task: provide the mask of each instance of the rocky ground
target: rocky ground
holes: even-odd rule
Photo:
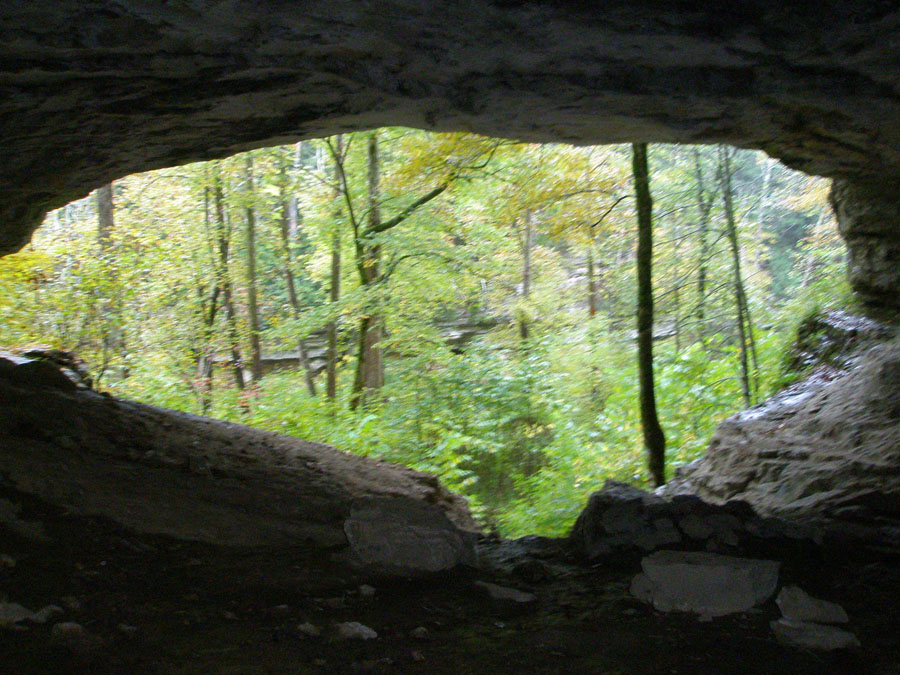
[[[296,548],[225,548],[181,541],[161,535],[141,535],[101,518],[76,515],[4,488],[2,499],[20,505],[19,520],[41,524],[41,542],[0,526],[0,599],[35,611],[55,604],[45,624],[26,620],[0,627],[0,671],[6,675],[58,673],[661,673],[897,673],[900,669],[900,644],[896,639],[896,607],[900,605],[900,573],[897,561],[864,549],[785,551],[778,583],[795,583],[810,593],[842,605],[863,647],[828,652],[783,646],[769,627],[780,614],[772,599],[746,612],[711,619],[684,612],[663,613],[633,597],[629,590],[639,562],[617,559],[617,564],[587,563],[561,542],[538,540],[513,543],[482,538],[480,564],[424,577],[362,578]],[[494,599],[480,581],[520,591],[523,595]]]
[[[478,533],[463,503],[426,475],[275,434],[112,399],[89,390],[70,362],[0,355],[0,674],[89,673],[319,673],[900,673],[896,610],[900,603],[900,517],[889,492],[878,501],[867,482],[865,499],[818,512],[818,518],[778,518],[722,496],[709,502],[674,490],[663,497],[612,482],[592,496],[568,538],[506,541]],[[869,432],[885,441],[871,446],[892,451],[895,416],[896,348],[889,345],[880,366],[861,360],[851,374],[857,384],[821,409],[854,411],[868,399]],[[800,401],[786,401],[781,420],[814,419],[824,384]],[[745,442],[742,467],[752,469],[758,444]],[[772,434],[780,433],[770,406],[758,417]],[[831,369],[839,382],[845,360]],[[892,486],[889,473],[878,484]]]

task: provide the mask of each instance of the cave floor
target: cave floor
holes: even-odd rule
[[[67,609],[46,624],[26,623],[0,630],[0,673],[357,673],[900,673],[900,642],[896,638],[896,613],[900,605],[900,568],[894,560],[854,551],[784,562],[781,580],[797,583],[810,593],[843,604],[852,619],[849,628],[861,638],[862,649],[823,653],[783,647],[776,642],[767,624],[779,615],[773,601],[752,612],[703,622],[687,614],[661,614],[629,597],[628,588],[635,567],[578,566],[555,549],[543,550],[544,561],[466,570],[427,579],[369,581],[375,594],[360,593],[360,580],[340,566],[305,558],[295,550],[227,550],[160,537],[135,534],[105,520],[70,515],[45,504],[0,491],[0,497],[15,498],[26,517],[41,520],[49,540],[39,544],[0,528],[0,552],[16,561],[0,566],[0,598],[35,610],[53,603]],[[478,591],[477,579],[535,593],[539,601],[523,609],[499,604]],[[75,621],[103,641],[65,647],[53,644],[50,623]],[[334,624],[353,621],[372,627],[379,637],[365,640],[338,640]],[[296,628],[306,622],[323,630],[321,636],[307,636]]]

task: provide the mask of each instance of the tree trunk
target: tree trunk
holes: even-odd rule
[[[648,466],[656,486],[664,485],[665,481],[665,438],[657,417],[653,366],[653,301],[652,278],[652,200],[649,188],[649,177],[647,157],[647,143],[632,144],[633,166],[638,222],[637,271],[637,310],[638,356],[641,416],[644,442],[648,457]]]
[[[531,210],[527,210],[524,219],[524,227],[522,235],[522,297],[523,301],[527,302],[530,296],[532,277],[532,258],[534,215]],[[520,311],[518,323],[520,336],[523,341],[527,341],[530,333],[530,329],[526,312]]]
[[[98,242],[102,254],[108,253],[112,242],[112,235],[114,228],[114,216],[113,185],[111,183],[100,187],[95,191],[98,216]]]
[[[279,186],[282,207],[281,222],[281,231],[283,266],[283,270],[290,303],[295,318],[299,319],[301,315],[301,310],[296,288],[293,271],[294,258],[291,245],[293,240],[299,232],[299,210],[295,194],[288,197],[287,190],[288,184],[286,167],[282,166]],[[298,339],[298,354],[301,366],[305,375],[305,381],[309,394],[315,398],[317,394],[314,378],[303,339]]]
[[[201,414],[207,415],[211,406],[213,387],[213,361],[210,346],[216,314],[217,314],[221,289],[219,275],[216,273],[208,304],[202,298],[204,290],[202,285],[198,285],[198,293],[201,297],[201,305],[202,343],[194,349],[196,364],[196,387],[200,404]],[[205,230],[208,234],[211,230],[210,201],[210,187],[204,187],[204,216]],[[212,253],[214,262],[216,253],[213,249]]]
[[[101,326],[102,361],[94,382],[99,385],[104,374],[108,371],[111,360],[118,356],[124,360],[125,356],[125,343],[121,326],[122,316],[122,308],[118,299],[118,279],[116,261],[111,258],[106,264],[106,285],[103,289],[103,296],[100,304]],[[110,258],[114,256],[112,251],[114,224],[114,211],[113,184],[109,183],[97,189],[95,193],[98,218],[97,238],[101,258]],[[121,371],[121,377],[127,377],[127,368],[124,364]]]
[[[805,290],[809,286],[813,278],[814,274],[820,262],[816,260],[815,256],[807,252],[805,260],[804,271],[800,288]],[[822,225],[826,216],[826,212],[823,208],[812,231],[817,234],[821,231]]]
[[[229,267],[230,231],[225,215],[224,193],[218,169],[214,179],[214,196],[216,216],[216,236],[218,247],[218,259],[217,268],[218,282],[222,289],[223,303],[226,315],[228,338],[230,344],[231,362],[234,384],[240,392],[245,389],[240,352],[235,309]]]
[[[708,240],[710,216],[712,205],[712,198],[706,194],[704,178],[698,149],[694,149],[693,153],[695,170],[696,194],[699,222],[698,228],[699,246],[699,254],[697,284],[697,302],[696,309],[697,333],[702,341],[705,336],[704,322],[705,316],[706,289],[710,249]]]
[[[597,282],[595,276],[595,271],[593,249],[593,240],[588,244],[587,251],[587,274],[588,296],[588,307],[589,317],[595,317],[598,309],[597,286]]]
[[[762,253],[765,236],[764,228],[769,206],[773,170],[776,160],[768,159],[763,159],[765,166],[765,170],[763,176],[763,183],[757,211],[757,224],[755,232],[754,253],[754,265],[757,272],[762,272],[764,267]]]
[[[384,383],[384,369],[382,349],[380,345],[383,335],[383,319],[378,306],[372,306],[373,299],[369,296],[367,313],[360,322],[357,365],[351,401],[351,408],[355,409],[361,405],[365,406],[373,393],[381,389]],[[381,224],[379,200],[379,166],[377,132],[371,132],[368,141],[368,196],[369,206],[367,232],[378,232]],[[372,288],[380,278],[379,266],[380,246],[364,238],[356,243],[358,254],[358,268],[362,285],[368,290]]]
[[[751,395],[751,380],[748,356],[748,352],[752,353],[755,371],[758,372],[750,315],[742,277],[739,242],[738,242],[731,184],[731,171],[729,151],[725,146],[719,146],[720,176],[726,220],[726,232],[732,256],[734,293],[740,357],[742,397],[747,408],[755,401],[758,388],[757,377],[753,377],[752,391]]]
[[[334,313],[340,298],[341,258],[341,249],[340,226],[342,219],[342,210],[338,204],[335,210],[331,241],[331,262],[329,299]],[[326,397],[334,402],[337,395],[337,363],[338,357],[337,334],[337,320],[333,317],[326,326],[327,344],[326,385]],[[343,135],[338,135],[335,140],[337,157],[341,157],[343,153]],[[341,186],[339,160],[335,159],[334,181],[336,186]],[[335,203],[339,204],[340,192],[340,187],[336,187],[334,197]]]
[[[250,331],[251,361],[251,373],[255,383],[261,379],[262,375],[260,336],[260,327],[257,298],[256,245],[256,221],[254,205],[255,193],[252,157],[248,153],[245,157],[246,202],[246,213],[247,277],[248,315]]]

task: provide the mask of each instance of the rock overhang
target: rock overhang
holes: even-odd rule
[[[90,1],[62,0],[52,3],[8,2],[0,8],[0,255],[22,247],[45,212],[127,173],[225,156],[264,145],[386,125],[402,125],[442,131],[465,130],[532,141],[561,141],[586,144],[635,141],[731,144],[763,150],[795,168],[861,185],[891,201],[886,185],[900,175],[900,10],[892,3],[826,1],[816,6],[761,0],[724,11],[719,3],[606,2],[496,2],[424,3],[411,0],[285,3],[277,0]]]

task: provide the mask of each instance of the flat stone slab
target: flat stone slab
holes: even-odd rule
[[[473,541],[455,527],[441,511],[428,504],[409,499],[395,498],[373,498],[362,500],[353,506],[350,516],[344,523],[344,531],[350,546],[351,561],[362,567],[392,574],[407,574],[430,573],[448,570],[460,564],[476,562]]]
[[[771,622],[770,626],[779,642],[788,646],[807,649],[830,650],[849,648],[862,646],[857,637],[852,633],[837,627],[809,622],[794,622],[784,618]]]
[[[776,602],[785,619],[794,623],[803,622],[812,622],[822,624],[828,624],[847,623],[849,619],[845,610],[838,604],[811,597],[797,586],[785,586],[777,596]]]
[[[777,585],[780,563],[775,561],[739,558],[702,552],[659,551],[642,559],[643,573],[637,575],[632,582],[631,591],[634,596],[664,612],[683,611],[714,617],[743,612],[766,601],[774,592]]]
[[[516,589],[502,586],[482,581],[477,581],[473,584],[480,589],[491,599],[498,602],[505,602],[516,603],[524,605],[537,602],[537,597],[533,594]]]

